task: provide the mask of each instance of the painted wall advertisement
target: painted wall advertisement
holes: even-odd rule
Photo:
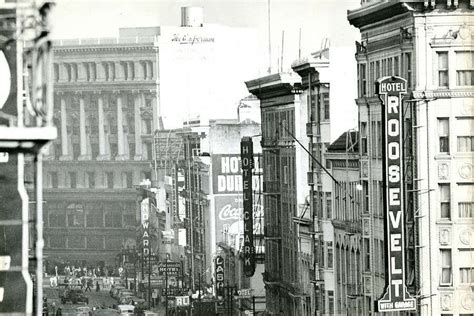
[[[387,269],[386,279],[387,283],[384,295],[378,302],[378,312],[385,312],[412,310],[416,310],[416,300],[408,293],[405,283],[405,269],[404,212],[404,188],[403,181],[404,177],[403,162],[403,137],[402,98],[406,91],[406,79],[391,76],[378,79],[376,88],[382,103],[382,119],[384,126],[384,141],[385,147],[383,163],[384,184],[385,190],[384,194],[385,214],[386,223],[385,228],[387,247],[386,263]]]
[[[216,243],[223,242],[228,242],[229,235],[241,235],[243,232],[243,200],[242,195],[226,195],[224,196],[215,196],[216,224]],[[253,207],[253,216],[254,232],[257,234],[263,233],[263,207],[258,200],[254,200]]]
[[[219,194],[242,193],[243,185],[242,179],[241,158],[239,154],[231,155],[224,155],[214,154],[212,158],[213,186],[213,194]],[[252,187],[255,192],[259,192],[263,190],[261,185],[263,177],[258,175],[263,173],[260,163],[260,157],[256,154],[254,158],[254,167],[252,179]]]

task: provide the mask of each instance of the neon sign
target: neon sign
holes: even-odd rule
[[[379,79],[376,84],[376,90],[382,102],[382,119],[384,126],[384,142],[385,146],[383,164],[384,188],[384,202],[385,208],[387,256],[386,263],[388,268],[386,289],[384,294],[378,302],[378,312],[385,312],[412,310],[416,310],[416,301],[407,291],[405,283],[405,267],[404,214],[403,165],[403,133],[402,98],[406,91],[406,79],[392,76]]]

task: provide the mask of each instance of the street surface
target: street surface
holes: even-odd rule
[[[87,314],[82,314],[77,311],[78,307],[88,306],[92,312],[93,307],[104,307],[113,308],[113,306],[118,304],[117,300],[109,295],[109,288],[104,289],[100,281],[100,291],[97,292],[94,286],[91,292],[83,292],[89,299],[89,304],[83,303],[74,304],[70,303],[62,304],[59,296],[64,290],[64,286],[56,287],[51,287],[46,277],[43,284],[43,289],[44,295],[47,299],[49,316],[54,316],[53,312],[57,311],[58,307],[61,307],[63,316],[71,316],[82,315],[87,316]],[[164,307],[153,310],[160,315],[165,315],[164,311]]]

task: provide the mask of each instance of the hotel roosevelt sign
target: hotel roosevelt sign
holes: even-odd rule
[[[384,126],[384,154],[383,165],[385,218],[386,222],[385,229],[387,246],[386,251],[387,283],[385,293],[378,302],[378,312],[384,312],[411,310],[416,310],[416,300],[410,296],[406,288],[405,277],[404,204],[403,177],[404,173],[403,166],[403,138],[402,97],[407,91],[406,79],[392,76],[379,79],[376,83],[376,90],[382,102],[382,119]]]

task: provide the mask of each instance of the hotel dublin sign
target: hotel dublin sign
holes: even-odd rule
[[[392,76],[379,79],[376,84],[376,90],[382,103],[382,118],[384,129],[384,154],[383,165],[384,187],[384,199],[386,246],[387,287],[384,294],[378,302],[378,312],[384,312],[411,310],[416,310],[416,301],[407,291],[405,283],[405,261],[404,218],[403,152],[403,118],[402,97],[407,91],[406,79]]]

